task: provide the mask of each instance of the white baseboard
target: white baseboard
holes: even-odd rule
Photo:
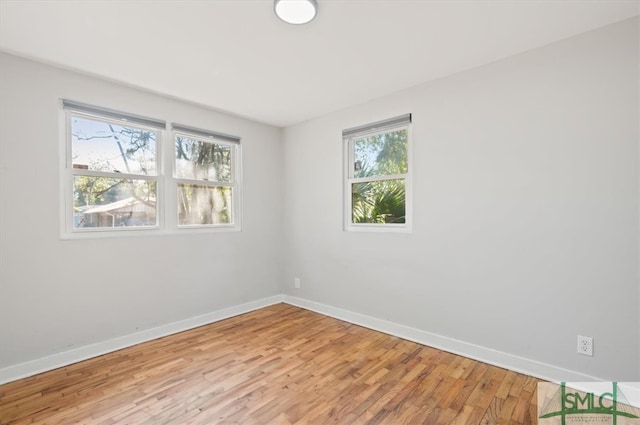
[[[104,341],[76,348],[41,358],[0,369],[0,385],[9,382],[51,370],[138,344],[144,342],[212,323],[278,303],[283,301],[282,294],[257,300],[191,318]]]
[[[151,340],[191,329],[282,302],[309,310],[391,335],[497,366],[553,382],[583,382],[604,380],[589,375],[521,357],[399,324],[319,303],[287,295],[276,295],[187,319],[89,345],[0,369],[0,385],[9,382],[85,360]]]
[[[603,379],[518,356],[414,328],[323,304],[292,296],[284,295],[283,302],[368,328],[428,346],[463,356],[506,369],[532,376],[551,382],[572,382],[603,381]]]

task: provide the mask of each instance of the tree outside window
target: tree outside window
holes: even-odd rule
[[[357,134],[345,137],[347,165],[346,180],[346,199],[347,209],[345,216],[347,230],[383,228],[389,229],[407,228],[408,220],[407,208],[409,169],[409,122],[380,130],[366,128]]]

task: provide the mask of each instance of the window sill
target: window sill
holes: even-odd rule
[[[171,237],[189,235],[208,234],[234,232],[241,232],[241,227],[237,225],[231,226],[216,226],[206,227],[194,226],[171,229],[152,228],[140,229],[123,229],[114,231],[110,230],[93,230],[85,231],[65,232],[60,235],[60,240],[83,240],[135,238],[159,237],[166,236]]]
[[[412,229],[409,224],[399,225],[377,224],[347,224],[344,229],[347,232],[358,232],[381,233],[412,233]]]

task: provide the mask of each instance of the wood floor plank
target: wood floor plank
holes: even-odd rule
[[[257,424],[297,425],[304,424],[397,424],[462,425],[497,424],[521,425],[535,423],[537,379],[354,325],[286,304],[278,304],[216,323],[144,343],[62,368],[0,386],[0,425],[76,423],[106,425],[183,424]]]

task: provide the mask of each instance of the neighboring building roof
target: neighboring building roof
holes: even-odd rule
[[[146,203],[141,200],[134,197],[130,197],[112,203],[101,205],[97,205],[83,211],[84,214],[94,214],[99,213],[112,212],[123,209],[127,212],[145,212],[155,208],[155,203],[151,202]]]

